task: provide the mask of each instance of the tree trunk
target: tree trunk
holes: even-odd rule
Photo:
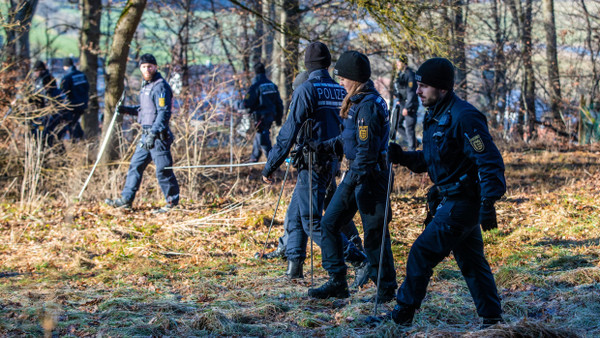
[[[544,23],[546,34],[546,53],[548,73],[548,77],[550,89],[550,108],[554,121],[555,127],[565,127],[561,116],[561,110],[562,106],[561,101],[561,90],[560,79],[557,55],[557,43],[554,8],[554,0],[543,0]]]
[[[8,23],[5,28],[6,38],[6,44],[4,48],[6,55],[6,62],[10,70],[18,70],[19,78],[24,79],[29,69],[29,60],[30,56],[29,41],[29,35],[32,19],[38,4],[38,0],[24,0],[18,1],[10,0],[8,14]]]
[[[493,97],[492,101],[500,116],[503,116],[506,109],[506,71],[504,47],[505,45],[505,37],[502,31],[501,18],[498,7],[500,0],[494,0],[492,6],[492,13],[494,24],[494,74]],[[495,125],[495,118],[491,123]]]
[[[595,37],[595,31],[591,24],[594,19],[590,14],[588,10],[586,5],[585,0],[581,0],[581,5],[585,16],[586,22],[586,47],[590,53],[590,58],[592,66],[592,84],[590,92],[590,105],[594,105],[598,103],[598,99],[597,95],[600,81],[600,76],[596,61],[596,54],[593,45]]]
[[[272,29],[267,29],[264,35],[264,39],[262,40],[261,53],[261,59],[266,61],[269,60],[277,60],[272,57],[273,47],[274,33]],[[269,20],[274,21],[273,18],[274,9],[273,6],[273,0],[262,0],[262,14],[264,18],[268,18]]]
[[[299,4],[299,0],[283,0],[283,5],[280,23],[285,33],[282,35],[283,57],[283,85],[278,88],[284,101],[284,106],[287,106],[292,90],[291,85],[297,72],[297,67],[299,56],[299,21],[300,17]]]
[[[114,33],[112,44],[108,54],[108,65],[106,69],[106,81],[105,102],[103,128],[103,134],[109,132],[108,128],[112,119],[116,105],[124,89],[124,79],[130,46],[131,41],[139,23],[146,5],[146,0],[128,0],[117,22]],[[109,141],[105,152],[102,157],[102,163],[108,163],[117,158],[118,154],[117,149],[118,138],[113,134]],[[122,118],[119,118],[117,122],[121,122]]]
[[[99,131],[99,123],[98,119],[99,105],[97,92],[98,56],[100,49],[100,31],[102,4],[102,0],[82,0],[82,28],[80,38],[80,46],[81,50],[80,57],[80,69],[86,76],[90,85],[89,94],[90,99],[88,109],[81,119],[82,126],[85,138],[93,138],[97,136]]]
[[[458,96],[464,99],[467,99],[467,68],[466,59],[465,40],[466,18],[467,6],[463,0],[453,0],[451,7],[454,15],[452,19],[453,25],[453,30],[451,40],[453,59],[456,70],[455,85],[455,91]]]

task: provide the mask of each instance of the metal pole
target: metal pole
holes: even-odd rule
[[[234,109],[231,109],[230,120],[230,165],[230,174],[233,170],[233,151],[234,133],[233,123],[234,117]]]
[[[285,184],[285,183],[287,179],[290,166],[289,158],[285,160],[287,166],[280,192],[275,209],[274,214],[269,227],[267,236],[264,244],[263,249],[259,257],[260,258],[264,257],[264,253],[266,249],[267,242],[270,235],[271,230],[277,213],[279,204],[281,199]]]
[[[308,181],[309,203],[309,234],[310,238],[311,264],[311,285],[313,285],[314,269],[314,262],[313,258],[314,254],[313,243],[314,243],[313,238],[313,199],[312,188],[313,158],[312,160],[313,155],[312,151],[308,148]],[[305,143],[308,144],[308,142],[312,140],[312,120],[308,119],[305,127],[306,129],[306,136]]]
[[[121,97],[118,102],[115,109],[112,119],[105,136],[98,154],[96,161],[79,194],[77,199],[81,199],[82,195],[86,188],[100,160],[105,149],[109,139],[118,114],[118,109],[121,105],[124,99],[125,94],[125,90],[123,90]]]

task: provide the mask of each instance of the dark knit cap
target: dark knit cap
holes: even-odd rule
[[[144,54],[140,57],[140,65],[146,63],[150,64],[157,65],[157,62],[155,58],[152,54],[148,53]]]
[[[45,63],[40,60],[38,60],[34,63],[33,70],[37,71],[46,70],[46,68]]]
[[[339,58],[335,65],[334,74],[344,78],[362,83],[367,82],[371,76],[371,71],[370,62],[367,56],[357,51],[345,51]]]
[[[255,74],[264,74],[265,72],[265,68],[264,64],[260,63],[256,63],[253,67],[253,71],[254,69]]]
[[[292,89],[294,90],[298,88],[299,86],[307,80],[308,80],[309,74],[309,72],[307,71],[302,71],[304,72],[300,72],[295,78],[292,84]]]
[[[67,57],[63,59],[63,66],[65,67],[69,67],[74,66],[74,63],[72,59],[73,58]]]
[[[323,42],[316,41],[309,44],[306,49],[305,54],[305,66],[309,72],[319,69],[324,69],[328,68],[331,64],[331,56],[330,52],[328,48]]]
[[[424,62],[418,69],[415,75],[415,80],[425,84],[439,89],[452,90],[454,85],[454,66],[447,58],[431,58]]]

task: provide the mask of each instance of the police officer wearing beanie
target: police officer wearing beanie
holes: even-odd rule
[[[60,88],[65,97],[68,111],[65,115],[65,119],[68,124],[67,127],[70,133],[71,139],[79,139],[83,137],[83,131],[79,122],[80,117],[84,114],[88,106],[89,96],[89,83],[85,74],[80,71],[76,68],[72,59],[68,57],[63,60],[63,69],[67,72],[62,79]]]
[[[387,104],[375,88],[370,78],[371,74],[370,62],[367,56],[356,51],[349,51],[342,54],[336,64],[334,72],[347,92],[341,107],[341,115],[343,119],[343,130],[340,136],[333,140],[328,141],[324,147],[333,151],[341,145],[349,167],[335,193],[321,222],[323,234],[322,243],[322,263],[329,275],[329,280],[323,285],[317,288],[309,289],[308,295],[314,298],[324,299],[330,297],[345,298],[349,297],[340,227],[350,221],[358,210],[361,217],[364,231],[364,247],[369,262],[371,279],[376,283],[382,240],[387,192],[388,173],[385,154],[387,150],[390,128]],[[397,286],[389,233],[385,233],[383,264],[377,298],[380,303],[392,300]]]
[[[394,107],[392,119],[392,133],[399,133],[408,146],[408,150],[416,150],[417,144],[415,130],[417,119],[417,111],[419,107],[418,95],[416,93],[417,84],[414,77],[415,73],[408,65],[408,59],[406,55],[401,55],[396,64],[399,72],[394,82],[394,94],[396,97],[396,104]]]
[[[340,122],[339,111],[345,93],[344,89],[331,78],[327,70],[331,62],[331,55],[326,45],[320,42],[313,42],[307,46],[305,54],[305,65],[309,74],[308,79],[293,92],[288,115],[277,137],[277,141],[270,154],[262,173],[264,182],[273,184],[272,174],[284,161],[294,145],[298,154],[304,154],[303,148],[313,143],[320,143],[336,137],[340,134],[339,126]],[[310,209],[313,215],[312,232],[314,242],[321,247],[321,229],[320,224],[326,190],[333,178],[333,168],[338,164],[335,155],[327,153],[315,153],[312,173],[309,173],[307,159],[301,155],[296,163],[298,174],[297,182],[287,211],[288,223],[288,240],[286,250],[288,265],[286,276],[291,279],[303,278],[303,267],[310,228]],[[357,258],[351,257],[352,261],[363,255],[351,245],[352,251],[356,253]],[[312,180],[312,206],[310,203],[309,180]]]
[[[39,60],[34,63],[33,72],[35,78],[34,93],[31,100],[39,112],[45,115],[32,120],[31,125],[31,132],[42,137],[45,141],[47,145],[52,146],[55,138],[55,130],[62,120],[62,115],[56,104],[61,98],[61,93],[57,86],[57,82],[51,74],[43,61]]]
[[[118,208],[130,208],[140,185],[143,173],[149,163],[153,161],[156,167],[156,176],[166,201],[166,205],[152,212],[157,213],[166,213],[179,204],[179,185],[172,169],[165,169],[172,166],[173,162],[170,148],[173,141],[173,135],[169,128],[169,121],[171,116],[172,96],[172,90],[167,82],[158,71],[155,57],[151,54],[143,54],[140,59],[140,69],[143,79],[139,97],[140,106],[120,106],[118,112],[137,116],[137,122],[141,124],[143,129],[141,139],[132,157],[124,188],[119,199],[109,199],[105,201],[108,205]]]
[[[263,151],[265,154],[267,158],[272,147],[270,137],[270,129],[273,122],[280,126],[283,114],[283,104],[277,86],[266,77],[264,64],[260,63],[254,64],[255,77],[243,101],[243,107],[249,109],[254,118],[256,133],[253,143],[253,150],[250,158],[250,162],[258,162]]]
[[[415,173],[427,172],[434,184],[428,194],[429,210],[432,215],[426,228],[411,247],[406,266],[406,276],[397,294],[397,304],[391,314],[393,320],[400,325],[411,325],[416,308],[421,306],[434,267],[452,252],[473,297],[479,316],[483,318],[483,325],[488,326],[501,321],[501,305],[493,275],[484,254],[481,229],[488,230],[498,227],[494,204],[506,191],[503,160],[489,133],[485,116],[469,103],[457,97],[453,91],[454,79],[454,67],[449,60],[442,58],[432,58],[423,63],[416,72],[417,92],[426,110],[423,126],[423,151],[405,151],[397,144],[389,144],[389,161],[405,166]]]

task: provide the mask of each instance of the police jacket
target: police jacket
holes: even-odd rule
[[[73,108],[80,109],[87,109],[89,98],[89,84],[86,75],[74,67],[76,66],[71,66],[67,74],[63,78],[61,82],[61,90],[67,100],[67,104]]]
[[[434,106],[428,108],[423,124],[423,151],[404,152],[401,163],[411,170],[418,173],[427,171],[434,184],[439,187],[447,187],[459,184],[462,188],[461,194],[480,196],[482,199],[497,200],[505,193],[506,189],[503,160],[489,133],[485,116],[469,103],[457,97],[453,92],[449,92],[444,99]]]
[[[61,93],[57,86],[57,82],[47,69],[46,69],[36,78],[34,91],[35,90],[33,102],[40,109],[45,107],[49,105],[51,99],[60,99]]]
[[[389,113],[387,105],[385,101],[376,90],[372,81],[370,79],[362,92],[351,97],[350,100],[353,104],[348,112],[348,116],[343,121],[343,130],[339,138],[343,143],[343,147],[345,158],[350,161],[349,171],[349,175],[355,175],[359,180],[366,175],[372,173],[374,169],[379,171],[383,169],[379,164],[387,150],[388,144],[390,126],[389,121]]]
[[[312,127],[312,139],[319,143],[339,136],[341,120],[339,113],[342,101],[346,94],[345,89],[333,80],[326,69],[319,69],[310,73],[308,80],[301,84],[293,93],[287,118],[277,137],[276,143],[271,151],[263,172],[263,176],[268,177],[282,164],[292,147],[296,143],[298,134],[305,125],[304,123],[309,119],[313,120]],[[305,142],[306,138],[301,135],[300,142]]]
[[[251,113],[255,115],[256,122],[264,121],[264,123],[270,123],[274,121],[278,121],[278,125],[281,121],[283,113],[283,105],[277,86],[267,78],[265,74],[261,73],[256,75],[251,86],[248,91],[244,99],[243,104],[245,108],[249,109]]]
[[[169,130],[169,121],[171,116],[172,98],[172,91],[168,83],[163,78],[158,71],[150,81],[143,81],[139,96],[140,106],[125,106],[121,108],[127,114],[137,115],[137,122],[141,124],[143,128],[147,130],[151,133],[156,134]]]
[[[394,85],[394,94],[398,99],[401,106],[409,111],[409,113],[414,113],[418,110],[419,104],[418,97],[416,93],[417,86],[416,84],[414,71],[411,68],[407,67],[404,71],[399,73],[395,80]]]

